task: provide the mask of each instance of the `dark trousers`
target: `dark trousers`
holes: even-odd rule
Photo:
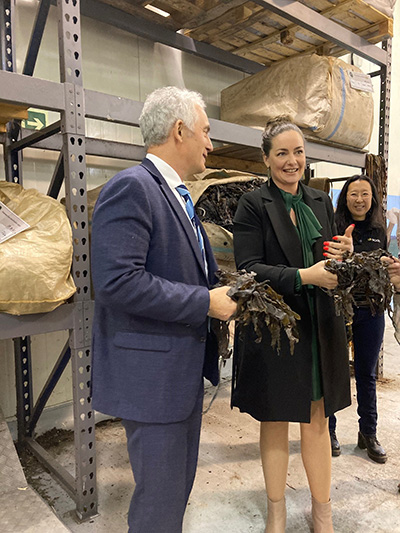
[[[149,424],[126,420],[121,421],[126,431],[129,457],[136,485],[130,506],[128,515],[129,533],[181,533],[184,513],[194,481],[197,465],[203,401],[203,383],[201,385],[195,407],[189,418],[181,422],[166,424]]]
[[[354,367],[356,384],[359,421],[359,430],[366,435],[375,435],[377,426],[376,373],[376,369],[383,338],[385,323],[383,314],[373,316],[369,308],[359,307],[361,308],[354,308],[355,312],[352,326],[353,334],[354,356]],[[333,414],[329,420],[329,427],[330,431],[336,430],[336,418]]]

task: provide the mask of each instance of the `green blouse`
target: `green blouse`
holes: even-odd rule
[[[296,219],[296,229],[301,243],[304,268],[308,268],[314,264],[313,245],[316,240],[321,237],[320,231],[322,227],[310,207],[305,204],[301,188],[299,188],[299,194],[293,195],[280,189],[288,214],[293,209]],[[295,288],[296,292],[301,292],[303,289],[306,293],[312,321],[312,341],[311,345],[312,351],[312,400],[316,401],[322,398],[323,394],[318,342],[317,327],[317,318],[315,310],[315,302],[314,298],[313,285],[309,285],[303,288],[299,271],[297,270]]]

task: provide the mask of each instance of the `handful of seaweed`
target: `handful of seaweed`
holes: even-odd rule
[[[345,254],[342,261],[330,259],[326,261],[325,269],[338,276],[338,284],[335,289],[326,291],[333,297],[337,316],[342,314],[348,323],[352,323],[353,313],[353,305],[356,304],[354,296],[355,294],[363,296],[369,305],[373,315],[382,313],[386,310],[391,311],[390,301],[392,297],[393,290],[387,270],[382,264],[380,257],[391,257],[391,254],[381,249],[372,251],[356,253],[349,253]]]
[[[228,183],[219,185],[215,184],[208,187],[200,197],[195,206],[196,212],[202,222],[212,223],[218,225],[231,232],[233,231],[233,220],[240,197],[245,193],[259,188],[266,180],[259,177],[245,182]]]
[[[284,301],[281,295],[277,294],[266,282],[256,282],[254,272],[249,273],[244,270],[234,273],[223,271],[218,271],[217,276],[219,280],[218,286],[227,285],[231,287],[227,294],[238,303],[237,311],[232,318],[241,324],[246,325],[253,324],[257,337],[256,342],[262,342],[262,325],[266,324],[271,334],[271,346],[280,352],[280,333],[283,328],[290,342],[290,350],[293,355],[294,346],[299,339],[296,323],[300,318]],[[227,347],[229,338],[228,322],[220,322],[218,331],[214,330],[217,335],[220,346]],[[224,359],[224,353],[220,354]]]

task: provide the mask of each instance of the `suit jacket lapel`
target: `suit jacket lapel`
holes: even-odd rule
[[[180,221],[193,250],[193,251],[204,274],[206,276],[205,268],[200,248],[191,223],[178,201],[165,180],[152,162],[148,159],[144,159],[141,164],[148,170],[151,175],[159,185],[162,193]]]

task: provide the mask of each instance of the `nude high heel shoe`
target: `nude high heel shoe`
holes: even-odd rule
[[[273,501],[268,498],[267,519],[267,523],[265,533],[285,533],[286,519],[286,507],[285,496],[282,499],[276,502]]]
[[[334,533],[332,521],[331,504],[331,500],[326,503],[321,503],[317,501],[313,496],[312,498],[312,518],[314,529],[314,533]]]

